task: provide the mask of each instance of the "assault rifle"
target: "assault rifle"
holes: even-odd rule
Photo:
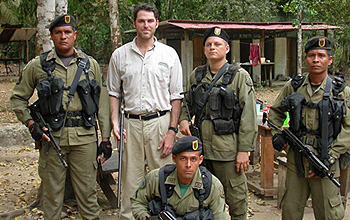
[[[176,217],[173,215],[168,211],[162,211],[157,215],[159,216],[154,215],[156,216],[152,216],[145,219],[149,220],[176,220]]]
[[[52,133],[52,130],[49,124],[45,121],[40,112],[40,110],[37,102],[36,102],[30,106],[29,107],[30,111],[34,121],[39,124],[43,127],[45,127],[49,130],[43,132],[50,138],[50,141],[59,158],[61,162],[65,168],[68,168],[68,164],[67,163],[64,159],[64,155],[61,153],[61,149],[57,142]]]
[[[304,155],[308,160],[311,164],[311,165],[315,167],[317,171],[318,171],[329,178],[339,189],[341,185],[335,178],[334,180],[334,172],[330,173],[329,174],[329,169],[308,147],[303,144],[301,140],[297,137],[288,129],[282,129],[277,126],[268,120],[267,119],[266,115],[264,112],[263,118],[263,122],[264,124],[267,120],[269,126],[281,132],[286,137],[287,141],[291,147],[295,149]]]
[[[187,98],[184,98],[184,102],[186,109],[188,117],[188,120],[190,124],[190,131],[192,136],[197,136],[195,137],[201,138],[201,134],[199,129],[195,123],[192,123],[192,118],[189,110],[188,103],[186,99]],[[190,92],[188,91],[180,93],[182,95],[184,95]]]
[[[160,220],[176,220],[176,217],[172,215],[169,211],[163,211],[161,212],[160,212],[159,216],[158,216]]]

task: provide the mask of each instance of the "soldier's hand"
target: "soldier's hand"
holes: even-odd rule
[[[239,152],[237,153],[236,166],[236,172],[239,173],[246,173],[244,172],[248,171],[249,167],[249,156],[248,152]]]
[[[98,150],[98,156],[101,161],[101,163],[103,163],[108,159],[111,157],[112,153],[112,146],[110,141],[109,140],[105,140],[101,142],[99,147]]]
[[[48,129],[45,127],[43,127],[39,124],[33,121],[29,121],[31,122],[28,122],[28,127],[32,137],[35,141],[41,141],[43,139],[50,141],[50,139],[45,133]]]
[[[272,141],[274,149],[278,151],[282,151],[282,150],[286,149],[287,145],[287,141],[285,140],[284,135],[280,134],[276,134],[272,137]]]
[[[179,129],[182,134],[187,136],[191,136],[192,135],[190,131],[189,124],[190,123],[186,120],[182,120],[180,123]]]

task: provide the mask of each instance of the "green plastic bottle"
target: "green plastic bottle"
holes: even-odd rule
[[[283,124],[283,127],[289,127],[289,112],[286,113],[286,118]]]

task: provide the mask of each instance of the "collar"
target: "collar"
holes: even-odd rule
[[[132,42],[131,46],[133,50],[138,51],[139,51],[139,47],[138,49],[136,42],[137,37],[135,37]],[[154,36],[153,35],[154,42],[153,46],[147,51],[149,51],[154,49],[159,43],[156,37]]]
[[[318,88],[317,90],[321,89],[324,90],[325,90],[326,82],[329,76],[327,75],[324,79],[321,84]],[[306,75],[306,80],[304,80],[304,84],[303,82],[302,86],[306,86],[309,85],[311,89],[311,82],[309,78],[309,74]]]
[[[203,189],[203,184],[201,175],[200,170],[198,167],[196,174],[195,174],[193,179],[189,187],[190,188],[199,189],[197,190]],[[176,168],[174,172],[173,172],[166,178],[165,183],[166,184],[173,185],[175,186],[178,182],[177,174],[177,170]]]
[[[50,51],[46,59],[47,61],[53,59],[53,58],[57,60],[59,59],[59,58],[55,50],[54,49]],[[74,58],[84,58],[84,53],[79,49],[73,48],[74,52]]]

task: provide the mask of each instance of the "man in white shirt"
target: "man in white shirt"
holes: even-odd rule
[[[110,60],[107,79],[107,88],[109,92],[111,105],[113,132],[116,140],[120,140],[119,133],[119,116],[120,98],[122,93],[125,104],[125,128],[127,132],[127,141],[124,151],[122,166],[123,171],[122,180],[122,196],[119,220],[129,219],[133,219],[130,207],[130,198],[136,191],[138,187],[144,178],[144,159],[146,159],[150,170],[156,169],[172,162],[171,153],[177,131],[178,120],[180,112],[182,95],[179,94],[183,91],[182,82],[182,67],[178,56],[175,50],[168,46],[158,42],[154,35],[159,23],[157,9],[151,5],[142,3],[138,5],[134,8],[134,14],[133,26],[136,28],[137,34],[133,41],[115,50]]]

